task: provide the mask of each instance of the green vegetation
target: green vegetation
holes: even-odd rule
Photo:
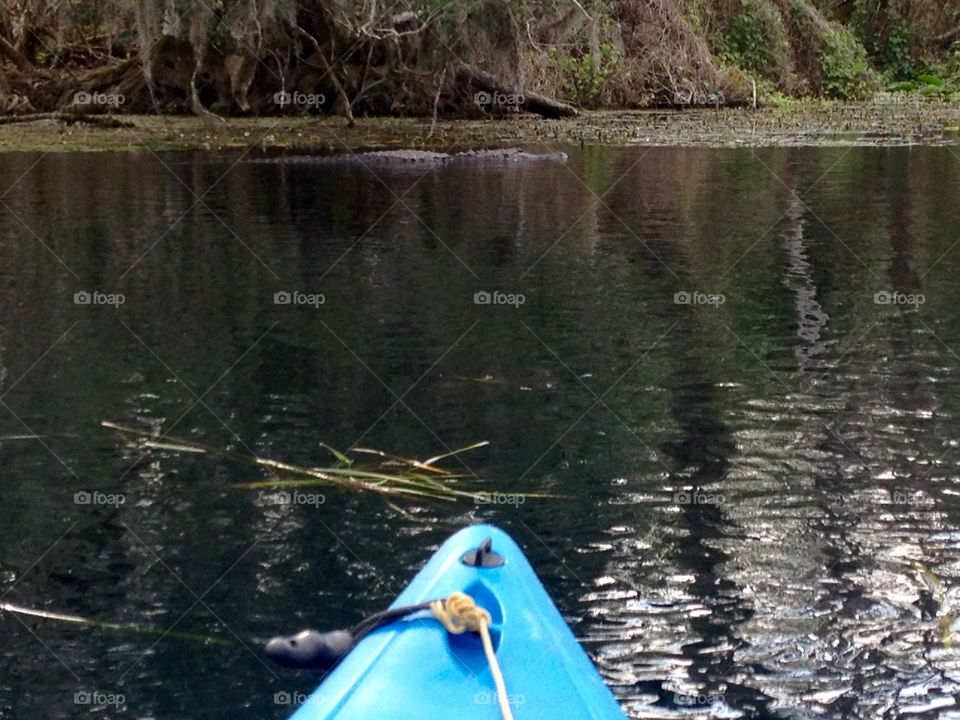
[[[956,44],[960,39],[960,0],[877,3],[872,0],[609,0],[410,0],[386,10],[377,0],[281,0],[265,3],[230,0],[195,3],[184,0],[0,0],[0,115],[50,112],[196,114],[213,123],[215,115],[343,115],[352,122],[356,116],[434,115],[487,116],[525,110],[553,117],[573,114],[573,108],[746,104],[758,101],[777,104],[799,97],[862,99],[881,89],[944,97],[960,91],[960,69]],[[107,98],[78,106],[77,94]],[[478,91],[493,101],[476,102]]]
[[[821,86],[824,94],[830,97],[842,99],[863,99],[877,89],[879,84],[876,72],[870,67],[866,51],[849,30],[839,29],[825,35],[825,49],[820,53],[821,67]]]
[[[908,80],[916,76],[917,70],[911,51],[911,40],[908,30],[902,25],[898,23],[890,26],[887,36],[883,41],[876,38],[871,38],[864,44],[872,59],[887,80],[892,81],[899,81]]]
[[[960,5],[955,2],[935,3],[917,2],[903,7],[858,0],[848,26],[867,53],[869,65],[875,70],[886,90],[898,93],[914,93],[921,96],[948,98],[960,91],[960,60],[957,41],[960,37]]]
[[[789,53],[789,44],[781,17],[773,6],[761,0],[740,0],[740,9],[729,18],[720,32],[718,43],[722,54],[726,56],[733,65],[758,76],[776,82],[778,78],[777,71],[782,59]]]
[[[557,48],[551,48],[549,52],[550,59],[559,72],[563,89],[566,95],[583,107],[593,108],[599,105],[608,80],[621,69],[622,61],[618,48],[610,43],[604,43],[599,46],[599,52],[595,55],[588,52],[577,57],[559,52]]]

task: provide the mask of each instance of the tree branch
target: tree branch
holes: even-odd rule
[[[960,36],[960,25],[935,37],[934,40],[938,45],[949,45]]]
[[[25,56],[5,39],[0,35],[0,56],[6,57],[9,60],[21,71],[29,73],[36,73],[38,70]]]
[[[330,80],[334,87],[344,111],[349,127],[355,127],[355,120],[352,113],[352,104],[342,84],[336,76],[327,58],[315,37],[300,26],[296,26],[297,31],[311,42],[321,62],[326,76],[329,76]]]

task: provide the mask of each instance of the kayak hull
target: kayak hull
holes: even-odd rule
[[[516,720],[543,718],[553,720],[624,720],[622,710],[552,602],[523,553],[505,532],[490,525],[466,527],[446,541],[390,607],[400,607],[446,597],[457,590],[468,594],[491,614],[491,634]],[[500,715],[494,683],[479,638],[474,634],[452,636],[428,613],[421,613],[378,629],[362,640],[303,702],[290,720],[496,720]],[[491,538],[493,549],[505,561],[498,567],[476,567],[465,564],[461,557]]]

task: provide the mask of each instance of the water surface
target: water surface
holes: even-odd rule
[[[556,602],[632,718],[889,718],[960,717],[958,650],[944,643],[938,621],[953,611],[953,584],[960,573],[960,500],[958,494],[960,162],[949,147],[929,148],[569,149],[569,163],[365,166],[361,163],[264,163],[212,154],[6,154],[0,164],[0,504],[0,591],[3,601],[106,620],[220,635],[233,642],[225,647],[3,616],[0,622],[0,718],[82,718],[99,710],[76,693],[123,694],[128,718],[283,718],[291,711],[274,697],[312,690],[313,677],[266,666],[257,643],[278,631],[344,625],[385,607],[448,533],[477,520],[501,524],[523,545]],[[483,439],[492,444],[454,464],[480,489],[552,492],[565,497],[517,504],[408,505],[399,513],[377,497],[326,490],[322,506],[276,506],[267,494],[230,487],[262,476],[246,464],[165,452],[142,456],[99,425],[103,419],[299,463],[330,461],[320,442],[344,449],[359,444],[424,458]],[[77,292],[123,295],[123,305],[77,304]],[[322,305],[276,304],[281,292],[324,295]],[[124,504],[76,504],[79,492],[124,496]],[[945,597],[935,598],[917,565],[942,579]],[[476,293],[513,295],[515,304],[477,304]],[[529,717],[550,717],[549,709],[525,708]]]

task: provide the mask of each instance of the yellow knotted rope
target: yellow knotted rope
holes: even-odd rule
[[[472,597],[462,592],[454,592],[447,599],[434,601],[430,606],[433,614],[451,634],[459,635],[469,631],[478,632],[481,637],[487,661],[495,682],[499,704],[504,720],[513,720],[512,713],[503,676],[497,660],[490,636],[489,629],[491,618],[490,613],[477,605]]]

